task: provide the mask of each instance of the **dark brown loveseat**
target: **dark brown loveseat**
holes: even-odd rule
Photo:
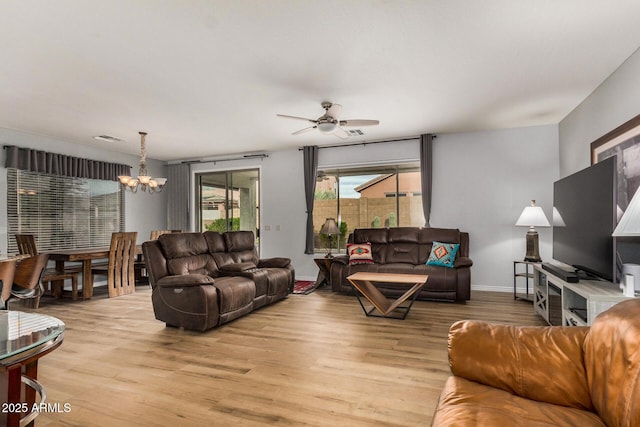
[[[469,256],[469,234],[455,229],[406,227],[383,229],[376,228],[366,229],[356,229],[349,238],[350,243],[370,243],[374,263],[350,265],[348,256],[344,255],[336,257],[331,261],[330,280],[333,291],[353,293],[353,289],[347,279],[349,275],[359,271],[388,273],[427,274],[429,278],[426,285],[420,293],[418,299],[454,301],[470,300],[470,270],[473,263]],[[445,243],[456,243],[460,245],[454,261],[454,268],[426,265],[434,241]],[[394,284],[380,284],[376,287],[389,297],[399,297],[406,289]]]
[[[295,277],[294,269],[288,258],[259,259],[254,244],[254,234],[248,230],[222,233],[208,232],[202,233],[175,233],[161,235],[157,240],[145,242],[142,246],[152,291],[152,302],[156,318],[171,326],[181,327],[203,331],[220,325],[242,316],[258,308],[285,298],[292,289]]]

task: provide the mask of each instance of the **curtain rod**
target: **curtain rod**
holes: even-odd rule
[[[419,139],[421,136],[414,136],[410,137],[407,137],[395,139],[374,141],[368,141],[356,142],[347,144],[343,144],[327,145],[318,146],[318,149],[329,148],[339,148],[353,146],[362,145],[364,146],[372,144],[384,143],[395,142],[399,142]],[[437,135],[433,135],[433,139],[437,137]],[[302,152],[303,148],[300,148],[298,150]]]

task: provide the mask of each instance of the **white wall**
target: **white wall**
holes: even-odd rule
[[[128,164],[133,166],[132,173],[137,174],[140,157],[126,155],[63,141],[45,136],[26,133],[0,128],[0,145],[12,145],[31,148],[61,154],[110,162]],[[139,192],[136,194],[126,193],[125,200],[125,222],[127,231],[138,231],[138,243],[148,240],[151,229],[166,229],[166,197],[164,193],[151,195]],[[7,193],[5,160],[6,155],[4,150],[0,150],[0,252],[7,254],[7,216],[6,207]],[[147,167],[152,176],[166,176],[164,163],[147,159]]]
[[[507,130],[440,135],[434,140],[434,195],[431,221],[433,226],[459,228],[470,233],[472,258],[475,262],[472,271],[472,288],[477,289],[512,291],[512,260],[524,258],[526,229],[513,226],[523,209],[534,197],[550,217],[552,200],[552,184],[558,176],[558,144],[557,125]],[[303,179],[303,154],[298,149],[270,153],[267,159],[195,164],[191,166],[193,173],[197,172],[260,167],[262,196],[261,207],[261,253],[262,257],[283,256],[291,258],[299,279],[315,280],[317,268],[313,262],[313,255],[304,255],[304,233],[306,222]],[[392,163],[419,160],[419,143],[417,139],[411,141],[319,149],[319,167]],[[550,229],[540,229],[541,255],[548,260],[551,254]]]
[[[553,181],[558,178],[558,142],[557,125],[516,129],[439,135],[434,142],[434,186],[431,224],[437,227],[454,227],[471,233],[472,289],[511,291],[512,282],[512,261],[524,257],[526,229],[514,226],[516,219],[531,198],[535,198],[549,216],[551,207]],[[270,153],[268,158],[225,162],[192,164],[192,172],[253,168],[260,168],[262,190],[261,211],[261,253],[263,257],[284,256],[292,258],[299,279],[315,280],[317,272],[312,255],[304,255],[304,232],[306,221],[303,179],[303,154],[296,149]],[[347,165],[377,164],[419,160],[419,145],[417,139],[403,142],[351,146],[344,148],[328,148],[319,150],[320,168]],[[58,153],[130,164],[136,173],[139,158],[78,145],[41,136],[0,129],[0,143],[31,147]],[[126,229],[139,231],[139,242],[146,240],[151,229],[166,229],[165,194],[126,194]],[[541,256],[545,259],[550,258],[550,230],[540,229]],[[0,250],[6,253],[6,208],[0,210]],[[6,200],[6,170],[0,166],[0,200]],[[160,162],[148,161],[151,175],[165,175],[164,167]],[[4,165],[4,154],[0,154],[0,165]]]
[[[587,98],[564,119],[559,123],[560,165],[560,176],[563,177],[580,170],[590,165],[590,144],[597,139],[640,113],[640,49],[629,58]]]
[[[558,178],[558,140],[557,125],[514,129],[439,135],[434,144],[434,176],[431,225],[435,227],[457,228],[470,233],[470,256],[474,263],[472,270],[472,289],[503,291],[512,291],[513,281],[513,261],[523,259],[526,251],[525,240],[527,228],[514,226],[524,207],[533,199],[542,207],[547,217],[551,219],[553,183]],[[551,259],[551,228],[538,228],[541,258],[547,260]]]

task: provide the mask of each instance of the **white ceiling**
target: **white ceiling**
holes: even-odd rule
[[[290,133],[307,126],[305,122],[276,117],[277,113],[317,119],[323,112],[320,103],[326,99],[343,105],[342,119],[379,119],[380,126],[362,128],[366,136],[350,138],[347,142],[405,137],[429,132],[444,133],[558,123],[640,47],[640,0],[421,0],[417,1],[371,0],[108,0],[3,0],[0,12],[0,126],[135,155],[139,152],[138,130],[147,130],[148,157],[170,161],[256,151],[270,151],[312,144],[339,144],[346,141],[314,132],[294,136]],[[119,143],[98,142],[91,136],[106,134],[126,139]]]

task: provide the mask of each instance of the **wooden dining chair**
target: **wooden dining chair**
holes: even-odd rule
[[[44,293],[50,287],[54,296],[58,297],[62,296],[64,284],[65,280],[71,280],[72,292],[71,290],[72,300],[78,300],[78,291],[79,275],[82,271],[82,266],[72,266],[70,267],[65,267],[62,271],[55,268],[46,268],[42,275],[41,280]],[[35,237],[33,234],[16,234],[15,237],[20,254],[37,255],[39,254]]]
[[[18,249],[20,254],[37,255],[38,252],[34,234],[16,234],[15,237],[17,243]]]
[[[149,284],[148,277],[146,270],[146,262],[142,259],[138,259],[135,264],[135,279],[136,283],[143,284]],[[150,234],[150,240],[157,240],[160,235],[174,233],[181,233],[183,230],[152,230]]]
[[[16,258],[4,259],[0,261],[0,309],[6,309],[6,302],[10,299],[11,295],[11,290],[13,282],[15,275],[17,261]]]
[[[182,232],[182,230],[152,230],[150,234],[150,240],[157,240],[159,236],[163,234],[178,233]]]
[[[134,267],[136,259],[136,252],[137,232],[117,232],[112,234],[109,255],[108,265],[92,267],[92,275],[106,275],[108,279],[108,289],[109,297],[114,297],[129,294],[135,292],[135,280]]]
[[[43,286],[41,282],[41,278],[48,262],[48,254],[39,254],[23,259],[16,264],[14,277],[11,289],[11,296],[19,299],[24,300],[25,305],[35,308],[39,307],[40,298],[44,291]]]

